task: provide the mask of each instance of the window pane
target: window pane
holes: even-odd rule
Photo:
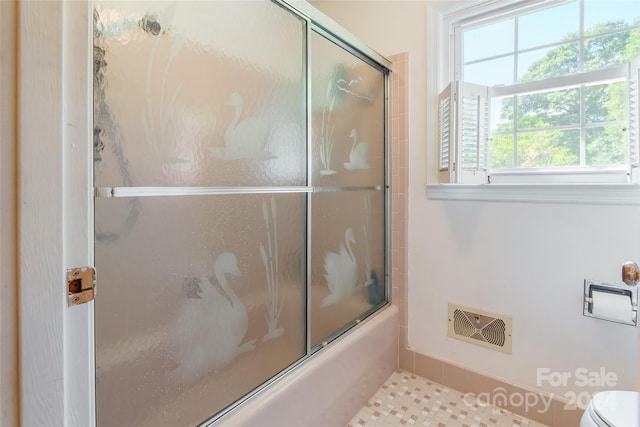
[[[530,129],[552,127],[570,125],[578,125],[580,122],[580,94],[578,88],[570,89],[520,96],[518,102],[518,129]]]
[[[510,168],[514,168],[514,155],[513,150],[514,146],[512,133],[505,135],[494,135],[491,140],[490,149],[490,169]]]
[[[514,17],[507,20],[495,23],[478,28],[467,30],[463,32],[463,36],[464,56],[463,60],[465,63],[471,61],[507,53],[512,52],[514,48]]]
[[[621,82],[609,83],[585,87],[585,118],[587,123],[593,123],[617,121],[622,121],[626,119],[626,103],[627,91],[625,82]]]
[[[589,166],[620,166],[626,164],[627,152],[627,136],[623,129],[623,125],[613,125],[611,126],[603,126],[586,129],[586,164]]]
[[[519,55],[518,74],[519,81],[533,81],[575,74],[579,71],[579,42],[572,42],[545,49],[536,50]]]
[[[518,23],[518,49],[525,49],[557,42],[572,37],[576,37],[579,29],[579,4],[576,0],[570,3],[521,16]]]
[[[513,130],[513,117],[514,113],[513,111],[514,107],[513,96],[501,98],[491,98],[491,132],[504,132]]]
[[[616,22],[620,25],[627,26],[632,24],[640,18],[640,3],[636,0],[610,0],[606,1],[598,0],[585,0],[584,15],[584,27],[589,32],[601,32],[607,30],[601,25],[605,23]]]
[[[467,82],[489,86],[493,86],[503,84],[509,84],[513,83],[513,55],[510,56],[487,61],[480,62],[464,66],[463,75],[463,80]]]
[[[514,53],[507,49],[508,41],[503,39],[498,46],[491,37],[505,21],[468,31],[465,35],[464,61],[458,71],[464,81],[490,86],[540,81],[622,66],[640,55],[640,28],[632,28],[640,26],[640,0],[569,0],[561,2],[548,2],[549,7],[532,11],[515,6],[512,11],[515,16]],[[621,129],[628,118],[626,82],[621,79],[616,81],[586,83],[579,87],[550,90],[550,85],[541,92],[531,93],[528,86],[520,94],[507,97],[491,99],[490,122],[491,137],[490,154],[490,169],[519,168],[582,167],[587,166],[623,166],[628,146],[627,138]],[[493,52],[493,57],[480,55],[480,51]],[[511,26],[503,25],[506,37]]]
[[[578,129],[573,129],[569,130],[560,130],[528,132],[520,133],[518,136],[517,148],[518,152],[518,167],[528,168],[545,167],[576,166],[580,166],[580,133]]]
[[[637,56],[640,50],[640,32],[634,29],[636,41],[631,40],[632,31],[630,30],[596,37],[585,40],[584,65],[584,71],[592,71],[604,69],[625,63]]]
[[[626,46],[625,47],[625,56],[629,62],[640,56],[640,27],[629,31],[629,38]],[[640,23],[640,19],[638,22]]]
[[[523,82],[535,80],[539,80],[544,78],[538,70],[542,65],[546,56],[552,48],[543,48],[518,54],[517,75],[518,82]]]

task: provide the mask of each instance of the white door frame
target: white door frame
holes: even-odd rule
[[[17,117],[18,259],[18,280],[20,424],[24,426],[95,426],[94,404],[93,303],[67,308],[65,271],[69,268],[91,265],[93,259],[92,182],[91,75],[91,6],[89,1],[65,0],[21,0],[16,3],[18,13],[16,34],[18,40],[17,63]]]

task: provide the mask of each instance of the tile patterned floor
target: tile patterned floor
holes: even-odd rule
[[[346,427],[367,427],[416,426],[447,427],[486,427],[490,426],[505,427],[518,427],[522,426],[541,427],[545,426],[507,411],[484,404],[474,399],[467,398],[461,393],[405,371],[399,370],[393,374],[370,400],[350,422]]]

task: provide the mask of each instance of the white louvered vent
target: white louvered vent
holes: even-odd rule
[[[439,115],[440,129],[440,170],[444,171],[448,169],[449,165],[450,128],[450,116],[449,112],[450,108],[450,98],[446,97],[440,101]]]
[[[510,354],[512,346],[512,320],[510,316],[500,315],[483,311],[478,309],[449,304],[448,325],[448,336],[464,341],[501,351]]]
[[[455,162],[456,138],[456,102],[458,82],[451,82],[439,95],[438,121],[439,129],[439,182],[444,183],[452,183],[456,182]]]
[[[463,105],[462,110],[461,160],[463,170],[485,171],[487,167],[488,133],[488,100],[486,96],[470,95],[465,94],[462,98]]]

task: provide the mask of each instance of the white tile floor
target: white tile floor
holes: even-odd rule
[[[350,422],[347,427],[386,427],[407,425],[413,426],[452,427],[486,427],[490,426],[507,427],[527,426],[532,427],[545,427],[545,426],[502,409],[486,405],[474,399],[467,398],[461,393],[405,371],[397,370]]]

